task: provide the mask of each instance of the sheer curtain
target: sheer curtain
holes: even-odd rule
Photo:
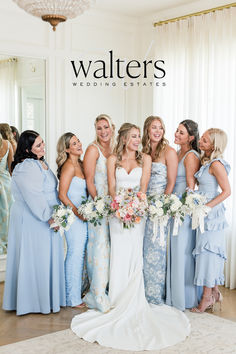
[[[15,125],[15,105],[16,99],[15,101],[16,89],[16,60],[9,60],[5,59],[0,61],[0,122],[7,123],[11,125]]]
[[[191,119],[199,123],[200,134],[210,127],[216,127],[224,129],[228,135],[228,145],[225,154],[225,158],[231,165],[230,181],[232,190],[232,194],[225,204],[227,208],[227,216],[230,226],[227,232],[228,259],[226,265],[226,287],[236,288],[236,218],[232,216],[236,215],[236,92],[236,7],[212,13],[187,19],[157,27],[155,35],[156,51],[156,57],[165,60],[166,77],[164,79],[166,86],[156,87],[154,91],[154,113],[163,117],[166,124],[167,136],[172,144],[174,132],[179,122],[184,119]]]

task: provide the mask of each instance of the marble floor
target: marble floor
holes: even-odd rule
[[[46,315],[38,314],[30,314],[22,316],[16,316],[14,311],[8,312],[2,310],[2,302],[4,283],[0,283],[0,346],[36,337],[55,332],[67,329],[70,327],[70,323],[73,316],[83,311],[85,311],[73,308],[62,308],[59,313]],[[224,297],[224,301],[222,307],[221,312],[218,306],[216,309],[214,315],[231,320],[236,322],[236,290],[231,290],[221,287],[221,290]]]

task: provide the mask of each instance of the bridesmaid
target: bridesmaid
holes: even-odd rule
[[[199,183],[199,192],[205,195],[208,201],[206,205],[212,208],[205,220],[204,233],[197,232],[196,246],[193,252],[196,263],[194,282],[197,286],[203,286],[203,295],[200,304],[196,307],[192,309],[192,312],[202,313],[208,308],[213,307],[214,303],[222,301],[222,296],[217,285],[224,285],[224,264],[226,257],[224,230],[228,226],[225,217],[225,208],[222,202],[230,196],[231,192],[228,178],[228,174],[230,170],[229,164],[223,159],[223,155],[227,142],[227,137],[225,132],[221,129],[211,128],[204,133],[199,142],[199,148],[203,151],[202,162],[202,167],[195,175]],[[220,186],[221,192],[217,191]]]
[[[175,183],[177,173],[178,161],[177,154],[175,150],[169,146],[167,139],[164,136],[165,132],[165,128],[162,118],[155,116],[150,116],[145,121],[143,131],[143,137],[142,141],[143,147],[143,152],[150,155],[152,159],[151,177],[148,185],[147,194],[152,195],[165,193],[166,194],[172,193]],[[164,246],[160,244],[160,232],[158,231],[154,242],[153,239],[153,223],[148,219],[146,223],[143,249],[144,255],[144,274],[145,292],[146,298],[149,303],[158,304],[164,303],[165,299],[166,257],[167,227],[165,230]]]
[[[187,216],[179,229],[177,236],[173,236],[172,229],[170,235],[170,240],[167,271],[167,294],[166,303],[175,307],[183,311],[187,308],[190,308],[197,305],[197,289],[194,285],[193,281],[194,277],[194,259],[192,255],[196,240],[196,231],[192,230],[190,217]],[[179,160],[177,177],[175,187],[173,192],[180,196],[187,190],[194,190],[196,181],[194,175],[200,169],[200,163],[198,143],[199,137],[198,124],[191,120],[184,120],[179,125],[175,134],[175,144],[179,144],[180,148],[178,152],[178,160]]]
[[[17,144],[14,138],[14,136],[9,125],[6,123],[0,123],[0,132],[2,136],[2,138],[9,141],[11,145],[13,150],[13,151],[14,156],[16,151],[17,145]]]
[[[11,165],[13,158],[13,150],[9,141],[2,139],[2,135],[0,133],[0,223],[1,227],[0,230],[0,254],[5,254],[7,251],[7,245],[8,225],[9,221],[10,209],[12,203],[11,184],[11,179],[9,171],[11,171]]]
[[[83,152],[80,140],[72,133],[66,133],[60,137],[57,146],[57,151],[58,155],[56,160],[58,167],[57,174],[59,181],[59,198],[64,205],[71,206],[73,211],[77,218],[65,234],[67,245],[67,253],[65,263],[65,274],[66,296],[66,306],[81,307],[85,305],[82,301],[81,296],[81,291],[82,275],[84,259],[84,255],[87,238],[87,223],[83,222],[82,217],[78,214],[77,209],[83,199],[87,197],[86,190],[86,183],[83,171],[82,161],[80,159]]]
[[[12,166],[13,171],[12,176],[12,190],[14,202],[11,208],[8,238],[8,246],[5,287],[4,289],[3,310],[16,310],[17,315],[21,315],[29,313],[41,313],[46,314],[52,312],[60,312],[60,306],[65,306],[65,288],[63,242],[61,236],[48,226],[55,221],[51,218],[53,210],[53,206],[59,202],[57,198],[57,182],[56,178],[44,160],[45,150],[45,144],[40,135],[34,131],[27,130],[21,134]]]
[[[97,309],[102,312],[108,311],[110,307],[109,299],[106,292],[109,276],[109,261],[110,247],[108,221],[103,220],[101,225],[95,227],[91,224],[88,225],[87,265],[87,269],[90,286],[89,292],[85,296],[83,300],[89,308]],[[84,158],[84,171],[88,190],[91,197],[94,198],[97,196],[103,196],[108,193],[107,174],[106,165],[107,159],[111,154],[112,152],[115,128],[109,116],[101,113],[96,119],[95,122],[96,137],[95,141],[88,146]]]

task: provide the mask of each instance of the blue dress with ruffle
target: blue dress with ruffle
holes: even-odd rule
[[[225,208],[223,202],[214,206],[205,218],[204,223],[204,233],[201,233],[200,230],[197,231],[196,246],[193,252],[196,262],[194,283],[197,285],[204,286],[211,288],[217,285],[224,285],[224,263],[226,259],[226,252],[224,232],[225,229],[228,225],[225,216]],[[215,177],[209,173],[209,168],[214,161],[221,161],[225,168],[228,175],[230,171],[230,167],[228,163],[222,159],[215,159],[202,167],[195,175],[199,183],[199,193],[203,194],[207,197],[207,201],[214,199],[219,194],[218,187],[218,183]]]
[[[153,242],[153,233],[154,227],[153,222],[149,219],[147,219],[145,230],[143,249],[143,257],[144,261],[143,268],[144,279],[145,289],[145,295],[148,302],[155,304],[160,304],[164,302],[165,298],[166,270],[166,245],[167,239],[168,229],[166,226],[165,231],[164,246],[161,246],[160,241],[160,232],[158,228],[157,232],[156,237]],[[148,195],[162,194],[165,190],[167,182],[167,167],[163,163],[157,162],[153,162],[152,165],[151,175],[147,191]]]

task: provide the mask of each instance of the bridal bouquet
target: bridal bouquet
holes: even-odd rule
[[[211,208],[205,205],[207,201],[206,197],[204,195],[194,192],[187,194],[187,195],[185,199],[185,205],[188,211],[188,213],[192,218],[192,229],[196,229],[199,225],[201,233],[205,232],[204,231],[204,219],[208,214],[211,209]]]
[[[78,213],[84,217],[87,221],[93,224],[95,225],[93,226],[101,225],[101,221],[104,217],[108,217],[110,215],[111,211],[110,207],[111,201],[111,197],[107,196],[100,197],[96,196],[93,200],[86,200],[82,201],[82,202],[78,209]]]
[[[121,188],[114,199],[111,204],[111,213],[119,219],[122,223],[124,228],[128,229],[135,226],[135,224],[140,223],[142,217],[146,216],[148,205],[146,196],[143,192],[138,192],[134,189],[127,189]]]
[[[60,234],[63,235],[64,231],[68,231],[70,227],[73,223],[74,222],[76,217],[72,210],[73,209],[69,206],[65,206],[62,204],[58,205],[54,205],[53,208],[54,209],[53,213],[51,217],[54,219],[54,223],[51,224],[50,227],[51,228],[59,227]]]
[[[156,238],[158,228],[159,226],[160,232],[160,245],[164,247],[165,243],[164,239],[165,235],[164,228],[167,226],[170,215],[171,217],[170,210],[170,196],[165,194],[161,194],[159,195],[150,195],[148,198],[149,206],[148,211],[148,215],[149,219],[153,222],[153,236],[152,241],[154,242]]]

